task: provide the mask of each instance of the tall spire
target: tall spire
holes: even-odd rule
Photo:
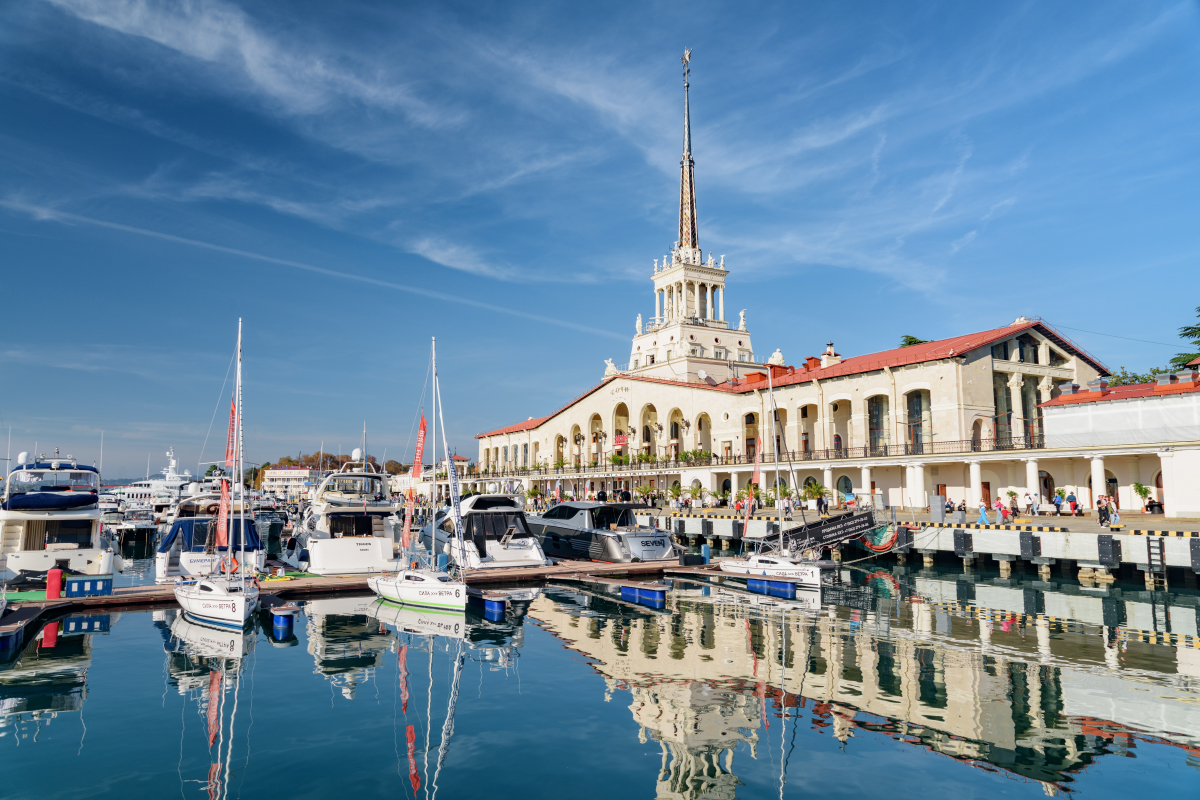
[[[685,102],[683,153],[681,163],[680,203],[679,222],[679,241],[680,259],[692,263],[700,263],[701,256],[698,247],[698,240],[694,180],[694,163],[691,150],[689,92],[689,83],[691,50],[686,48],[682,59]]]

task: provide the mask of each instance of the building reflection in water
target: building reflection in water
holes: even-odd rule
[[[14,736],[18,745],[26,739],[36,742],[41,729],[64,712],[81,712],[87,696],[87,673],[92,661],[92,636],[99,634],[107,634],[112,623],[119,618],[119,614],[74,615],[47,623],[17,652],[6,652],[4,661],[0,662],[0,737]]]
[[[767,727],[776,719],[836,738],[846,748],[857,731],[874,733],[952,757],[965,765],[1041,782],[1048,795],[1057,793],[1073,781],[1072,775],[1108,753],[1126,753],[1137,738],[1180,747],[1189,765],[1200,766],[1200,716],[1194,713],[1200,681],[1178,669],[1174,649],[1122,641],[1108,629],[1012,615],[1005,619],[983,619],[927,603],[899,601],[900,592],[835,589],[815,611],[783,601],[767,606],[735,592],[678,585],[670,594],[667,613],[644,612],[609,600],[564,589],[550,590],[530,608],[530,618],[590,660],[604,677],[609,698],[617,688],[631,692],[631,710],[643,741],[652,738],[662,746],[663,762],[657,788],[659,798],[733,798],[738,784],[733,758],[740,749],[756,759]],[[1132,652],[1138,671],[1122,671]]]

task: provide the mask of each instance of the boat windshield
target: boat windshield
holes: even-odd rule
[[[635,526],[636,522],[631,510],[605,506],[592,509],[593,526],[598,529],[607,529],[614,524],[621,526]]]
[[[127,512],[126,519],[136,521],[154,521],[155,516],[152,510],[136,510],[134,511]]]
[[[325,488],[324,492],[334,492],[349,495],[383,495],[384,491],[382,478],[376,476],[360,475],[337,475],[330,478]]]
[[[9,495],[48,491],[86,491],[97,492],[99,483],[97,473],[86,471],[48,470],[18,470],[11,475],[6,490]]]

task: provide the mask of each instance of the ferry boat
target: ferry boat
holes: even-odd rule
[[[31,459],[28,453],[19,454],[16,467],[4,484],[3,499],[0,503],[0,578],[10,580],[24,572],[43,573],[52,568],[64,568],[87,575],[111,576],[113,569],[113,552],[105,547],[98,497],[101,476],[95,467],[80,465],[73,456],[59,456],[57,449],[52,457],[42,455]]]
[[[239,551],[238,571],[251,575],[265,570],[266,548],[259,536],[252,518],[247,516],[244,521],[245,528],[244,559],[239,555],[242,549],[241,534],[240,504],[234,501],[229,522],[230,546],[218,548],[214,545],[210,547],[210,538],[215,542],[220,495],[198,495],[184,499],[177,507],[178,517],[160,542],[155,555],[155,583],[165,584],[208,576],[218,572],[221,560],[234,551]]]
[[[294,569],[318,575],[363,574],[399,571],[402,562],[396,556],[392,527],[403,507],[390,493],[387,477],[370,462],[362,459],[361,449],[356,448],[352,455],[353,460],[343,465],[339,471],[325,478],[315,492],[311,503],[297,522],[279,558]]]
[[[529,528],[539,539],[543,552],[552,557],[609,562],[626,562],[668,558],[675,552],[668,532],[638,524],[634,516],[636,509],[649,508],[644,505],[590,502],[564,502],[556,505],[543,514],[528,519]]]
[[[538,539],[531,531],[519,501],[513,496],[502,494],[484,494],[463,498],[460,503],[465,542],[458,541],[451,507],[444,507],[437,510],[432,519],[421,531],[422,544],[435,554],[446,553],[450,564],[462,569],[472,570],[521,566],[544,566],[547,560]]]

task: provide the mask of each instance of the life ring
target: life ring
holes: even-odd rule
[[[418,560],[414,559],[415,560],[412,560],[410,565],[410,569],[415,570],[419,569],[419,564]]]
[[[220,571],[227,573],[236,573],[241,566],[236,557],[231,556],[227,558],[222,558],[219,564]]]

